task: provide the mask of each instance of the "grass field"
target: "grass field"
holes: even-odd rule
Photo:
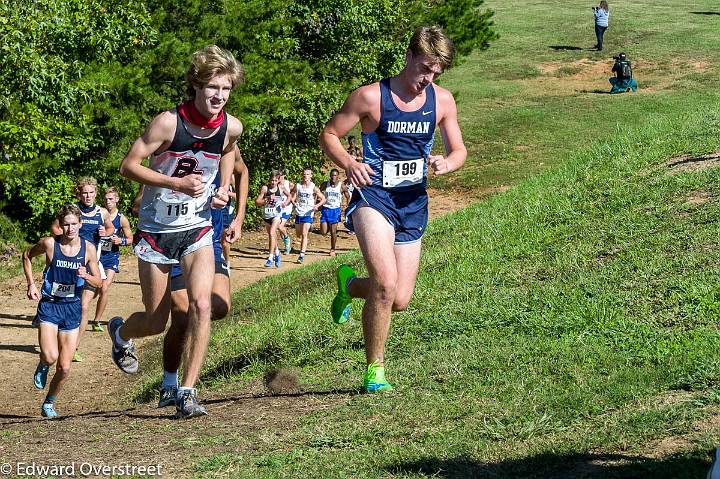
[[[427,233],[418,288],[408,311],[395,315],[388,348],[388,371],[397,391],[383,396],[358,395],[364,359],[362,337],[357,318],[341,328],[331,324],[326,310],[333,294],[333,262],[324,262],[268,279],[235,295],[235,318],[215,324],[202,388],[222,391],[240,389],[273,367],[297,370],[303,391],[324,405],[308,413],[299,410],[292,430],[249,431],[239,453],[195,459],[197,477],[471,477],[504,478],[614,477],[701,478],[709,465],[709,451],[720,435],[720,335],[717,329],[720,310],[719,174],[703,156],[720,149],[717,53],[720,41],[719,16],[692,12],[720,12],[712,2],[613,3],[605,53],[587,51],[594,42],[589,3],[490,1],[501,38],[488,52],[475,55],[447,75],[441,83],[457,93],[465,138],[472,155],[466,168],[455,177],[435,184],[443,188],[482,188],[500,185],[517,185],[509,191],[433,223]],[[606,96],[612,54],[622,50],[633,60],[641,91],[633,95]],[[157,382],[148,376],[135,397],[146,398],[154,393]],[[358,254],[341,258],[362,270]]]

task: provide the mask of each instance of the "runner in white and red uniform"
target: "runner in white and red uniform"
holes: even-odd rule
[[[242,81],[242,68],[230,52],[213,45],[193,53],[192,62],[187,72],[189,100],[176,108],[162,113],[155,117],[142,136],[136,140],[120,167],[120,174],[145,185],[139,209],[139,225],[134,240],[145,312],[132,314],[125,323],[120,317],[113,318],[107,327],[113,342],[112,357],[117,366],[126,373],[137,373],[138,363],[132,339],[159,334],[164,331],[170,312],[169,272],[172,264],[180,263],[187,286],[189,308],[183,378],[176,397],[176,417],[187,418],[208,414],[204,407],[199,405],[195,388],[208,346],[211,312],[211,296],[215,264],[212,246],[211,206],[222,207],[228,200],[228,191],[234,164],[236,139],[242,132],[241,122],[223,110],[232,89]],[[221,186],[214,189],[211,183],[219,173]],[[141,161],[150,156],[150,167],[143,166]]]

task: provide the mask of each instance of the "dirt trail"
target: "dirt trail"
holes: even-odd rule
[[[202,394],[211,415],[206,419],[184,422],[181,429],[170,418],[172,408],[157,410],[154,403],[129,408],[123,401],[124,393],[133,381],[115,367],[110,358],[110,341],[107,333],[85,332],[80,348],[84,361],[72,365],[71,376],[57,403],[62,420],[49,421],[40,417],[40,405],[47,391],[37,391],[32,384],[32,375],[38,360],[37,331],[30,325],[38,303],[26,299],[25,278],[15,278],[0,284],[0,361],[4,386],[0,393],[0,461],[39,461],[47,464],[47,446],[41,443],[49,437],[54,438],[52,447],[55,457],[64,459],[58,463],[67,464],[73,461],[123,465],[131,457],[133,464],[161,464],[176,477],[187,474],[186,465],[194,461],[183,457],[191,446],[193,458],[232,449],[232,437],[243,434],[248,428],[257,429],[267,426],[282,427],[284,422],[291,422],[304,410],[317,410],[344,399],[345,395],[317,394],[265,397],[259,384],[232,397]],[[233,248],[230,259],[232,289],[236,290],[273,274],[302,266],[296,263],[297,254],[284,255],[281,269],[263,267],[267,241],[264,232],[249,231]],[[121,270],[109,292],[109,301],[104,321],[116,315],[125,317],[142,308],[136,261],[133,255],[123,255],[120,264]],[[434,218],[466,206],[477,199],[464,194],[444,194],[430,191],[430,217]],[[312,232],[305,263],[326,259],[329,251],[329,239]],[[356,249],[357,241],[341,225],[337,253]],[[198,436],[227,438],[227,446],[186,439]],[[121,436],[123,444],[120,448],[114,438]],[[91,320],[94,313],[94,302],[91,306]]]

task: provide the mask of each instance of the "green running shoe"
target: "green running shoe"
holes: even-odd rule
[[[364,379],[363,386],[366,392],[370,393],[391,391],[394,389],[390,383],[386,380],[385,376],[384,367],[379,365],[377,362],[373,362],[368,365],[367,369],[364,375]]]
[[[346,265],[343,264],[338,267],[336,274],[337,277],[338,291],[332,302],[331,309],[331,313],[333,321],[338,324],[342,324],[348,321],[351,311],[351,303],[352,299],[347,292],[347,283],[349,279],[356,277],[356,274],[353,269]]]
[[[72,358],[72,362],[82,362],[82,357],[80,353],[76,350]]]
[[[91,331],[94,332],[104,332],[104,329],[102,325],[98,322],[93,321],[91,325]]]

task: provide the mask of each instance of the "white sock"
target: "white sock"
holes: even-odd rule
[[[169,372],[164,369],[163,373],[162,388],[177,387],[178,385],[178,375],[177,371],[173,372]]]
[[[126,346],[129,345],[131,341],[127,341],[121,338],[120,333],[122,326],[121,326],[116,329],[115,333],[115,337],[116,343],[122,346]]]

